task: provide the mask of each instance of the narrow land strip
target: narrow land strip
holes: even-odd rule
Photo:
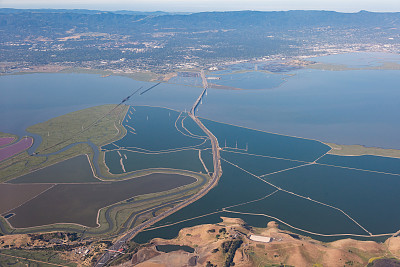
[[[388,149],[376,147],[367,147],[360,145],[342,145],[331,143],[324,143],[332,148],[330,152],[328,154],[343,156],[356,156],[369,155],[380,156],[385,157],[400,158],[400,150],[398,149]]]
[[[236,167],[245,172],[258,179],[283,192],[305,199],[327,207],[337,210],[343,214],[351,220],[357,225],[364,231],[368,233],[371,236],[373,236],[372,233],[367,230],[359,223],[345,212],[339,208],[319,201],[311,199],[311,198],[303,196],[287,190],[281,188],[271,183],[248,171],[233,163],[226,160],[227,159],[220,158],[224,161]]]

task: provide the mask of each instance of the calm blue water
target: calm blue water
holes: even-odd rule
[[[172,78],[167,82],[173,84],[178,84],[192,86],[202,86],[202,82],[201,77],[185,77],[177,76]]]
[[[174,238],[180,229],[200,224],[219,222],[219,216],[241,217],[252,225],[262,227],[273,218],[257,215],[246,216],[241,214],[221,212],[223,207],[244,203],[244,205],[226,208],[230,211],[269,215],[307,231],[328,234],[359,234],[368,235],[364,230],[338,210],[310,201],[307,197],[341,209],[372,233],[376,234],[396,232],[399,228],[400,216],[392,210],[400,200],[400,196],[397,191],[400,186],[399,176],[342,168],[348,166],[362,169],[398,172],[399,160],[381,157],[357,157],[325,156],[319,161],[338,166],[309,165],[287,170],[305,163],[274,158],[264,157],[267,156],[282,157],[290,159],[310,161],[327,151],[327,147],[319,142],[285,136],[275,135],[229,125],[203,120],[204,124],[211,130],[218,139],[221,147],[228,146],[221,153],[223,174],[217,186],[201,199],[159,222],[155,226],[167,225],[210,213],[219,212],[207,216],[151,231],[141,233],[135,240],[145,242],[154,237]],[[247,203],[251,200],[256,200],[273,192],[277,189],[250,174],[259,175],[268,174],[263,179],[281,188],[303,196],[303,198],[281,191],[263,200]],[[252,153],[266,156],[262,157],[240,153]],[[242,146],[247,140],[248,146]],[[239,145],[236,150],[236,139]],[[273,173],[285,169],[286,171]]]
[[[398,177],[332,167],[312,165],[268,176],[264,179],[282,188],[340,208],[355,219],[363,226],[374,234],[394,232],[398,230],[400,219],[399,215],[393,212],[393,208],[400,199],[397,190],[400,181]],[[139,242],[146,242],[155,237],[170,238],[176,237],[180,229],[200,224],[217,223],[220,216],[235,217],[243,218],[250,225],[258,227],[265,227],[267,222],[275,219],[263,216],[249,215],[222,212],[221,208],[246,202],[250,200],[256,200],[271,193],[276,189],[226,162],[222,161],[223,174],[217,187],[211,190],[206,196],[159,222],[153,226],[161,226],[215,212],[217,213],[187,221],[171,226],[141,233],[134,239]],[[231,211],[269,215],[305,230],[325,234],[368,234],[339,211],[287,193],[280,191],[266,199],[234,207],[227,208]],[[283,169],[289,167],[291,163],[280,160],[265,158],[256,159],[258,164],[254,164],[254,156],[243,155],[223,152],[222,157],[252,173],[257,174],[267,173],[277,168]],[[332,240],[318,236],[313,237],[322,240]]]
[[[289,76],[280,74],[273,74],[264,72],[254,71],[250,71],[250,72],[219,75],[216,77],[220,77],[220,80],[210,80],[207,82],[221,85],[243,89],[269,89],[277,87],[283,83],[285,78],[289,78]]]
[[[199,107],[198,115],[215,120],[272,132],[344,144],[358,144],[388,148],[400,148],[400,139],[398,134],[400,130],[400,71],[392,70],[325,71],[303,69],[291,73],[296,75],[291,77],[279,87],[272,90],[247,90],[237,91],[209,89],[207,96]],[[102,78],[98,75],[82,74],[30,74],[30,75],[0,76],[0,131],[25,135],[24,129],[30,125],[73,111],[100,104],[119,103],[122,99],[141,86],[145,88],[154,84],[136,81],[123,77],[112,77]],[[130,103],[157,106],[163,106],[181,110],[189,109],[201,91],[201,88],[168,84],[163,84],[148,92],[134,97]],[[340,62],[357,64],[353,54],[331,56]],[[241,73],[242,80],[257,85],[263,83],[263,78],[247,76]],[[398,55],[384,54],[383,57],[398,61]],[[357,54],[357,56],[363,58],[365,54]]]
[[[304,161],[313,161],[331,149],[329,147],[317,141],[297,138],[258,131],[215,122],[207,120],[202,120],[203,124],[216,136],[221,147],[225,147],[225,143],[232,151],[236,151],[254,154]]]
[[[267,174],[281,170],[290,168],[305,164],[300,162],[287,161],[278,159],[262,157],[243,154],[223,151],[221,155],[222,158],[234,163],[236,162],[240,162],[240,167],[246,170],[251,170],[252,173],[259,176]]]
[[[369,52],[367,53],[358,52],[360,53],[349,53],[319,57],[311,58],[307,60],[314,61],[323,63],[334,64],[345,65],[351,68],[357,68],[372,67],[381,66],[385,62],[393,62],[400,63],[400,54],[378,53],[380,52],[374,53]]]
[[[28,74],[26,75],[13,75],[0,77],[0,131],[5,132],[9,132],[21,135],[26,135],[25,130],[28,126],[74,111],[93,106],[112,103],[116,104],[142,86],[143,90],[155,84],[153,83],[140,82],[124,77],[112,76],[105,78],[101,78],[100,75],[84,74]],[[165,106],[176,109],[189,110],[192,104],[201,92],[201,88],[188,87],[176,85],[162,84],[142,95],[137,94],[126,103],[131,104],[151,104],[157,106]]]
[[[330,155],[326,155],[319,160],[318,159],[318,163],[354,168],[375,171],[396,174],[400,174],[400,159],[368,155],[360,156],[346,156]]]
[[[248,174],[222,161],[223,176],[220,180],[217,187],[213,188],[209,193],[197,201],[184,208],[155,224],[154,226],[164,225],[213,212],[218,212],[224,207],[260,198],[273,192],[273,188],[267,184],[260,181]],[[135,240],[144,241],[155,237],[174,238],[182,227],[187,227],[197,225],[201,223],[215,223],[220,221],[219,216],[223,216],[220,214],[216,214],[177,225],[149,233],[140,234]],[[266,220],[263,220],[263,225],[266,225]]]
[[[217,223],[220,216],[235,217],[243,218],[247,223],[257,227],[265,227],[267,222],[274,219],[269,217],[222,212],[221,208],[242,203],[246,204],[228,208],[231,211],[269,215],[307,231],[328,234],[357,234],[368,235],[361,228],[339,211],[311,201],[305,198],[309,197],[313,200],[319,201],[340,208],[373,234],[389,233],[397,231],[399,227],[400,215],[393,210],[400,199],[398,191],[400,181],[399,176],[374,173],[356,170],[316,165],[305,166],[287,171],[269,175],[263,178],[281,188],[305,196],[302,198],[280,191],[269,197],[259,201],[250,203],[244,203],[250,200],[256,200],[271,193],[277,189],[265,183],[261,183],[257,178],[244,171],[237,168],[223,160],[222,164],[223,174],[217,187],[211,190],[206,196],[159,222],[154,226],[161,226],[215,212],[217,213],[187,221],[171,226],[141,233],[134,239],[139,242],[146,242],[155,237],[170,238],[176,237],[180,229],[193,226],[198,224]],[[229,152],[222,152],[222,158],[254,174],[258,175],[281,169],[285,169],[298,164],[270,158],[261,158]],[[373,166],[383,164],[390,169],[396,168],[396,163],[392,159],[375,157],[370,159],[368,163]],[[327,241],[333,238],[312,237]],[[338,164],[347,158],[347,157],[336,160]],[[292,150],[294,154],[303,152],[300,150]]]
[[[196,148],[203,147],[210,147],[209,143],[205,146],[200,145],[205,142],[206,137],[198,138],[190,137],[188,133],[182,128],[182,120],[186,121],[193,120],[185,114],[181,114],[177,111],[160,108],[154,108],[143,106],[138,106],[134,108],[130,108],[124,120],[123,124],[127,130],[127,134],[121,139],[113,143],[120,147],[131,148],[140,150],[157,152],[163,150],[183,148],[194,147]],[[117,148],[112,144],[110,144],[103,147],[103,149],[113,149]],[[196,132],[201,130],[196,124]],[[190,124],[194,129],[194,125]],[[185,133],[186,135],[182,134],[181,132]]]
[[[271,89],[279,86],[287,80],[290,76],[282,74],[277,74],[269,73],[262,71],[257,71],[247,70],[247,72],[232,72],[232,68],[228,70],[225,70],[212,72],[205,74],[211,77],[218,77],[221,79],[215,80],[208,80],[209,84],[214,84],[226,86],[234,88],[245,89]],[[175,84],[179,84],[193,86],[202,86],[202,81],[200,77],[185,77],[177,76],[170,79],[169,83]]]
[[[400,104],[400,71],[377,70],[337,71],[299,70],[285,83],[273,90],[244,91],[210,90],[199,109],[199,115],[211,119],[268,131],[345,144],[361,144],[369,146],[400,148]],[[23,134],[26,127],[65,113],[90,106],[109,103],[118,103],[140,86],[148,87],[154,84],[134,81],[128,78],[116,77],[101,78],[97,75],[79,74],[33,74],[0,77],[1,88],[0,109],[0,131]],[[326,166],[312,165],[268,176],[264,178],[283,188],[342,208],[374,234],[398,231],[400,216],[392,209],[400,200],[396,191],[400,187],[398,176],[373,173]],[[221,146],[227,141],[227,147],[245,149],[251,153],[308,161],[314,160],[327,151],[328,147],[318,142],[247,130],[204,120],[205,124],[217,137]],[[160,225],[219,210],[223,207],[256,199],[270,193],[276,189],[223,161],[223,175],[218,186],[210,191],[205,197],[158,223]],[[325,232],[356,232],[353,224],[349,225],[347,220],[337,219],[338,215],[319,207],[312,207],[312,203],[294,200],[292,196],[277,195],[259,206],[255,204],[241,207],[242,211],[257,211],[274,215],[295,225],[308,226],[307,230],[320,230],[321,222],[327,227]],[[163,84],[142,95],[135,96],[128,104],[163,106],[187,111],[201,92],[201,88]],[[264,158],[253,162],[250,156],[239,156],[230,152],[221,155],[257,175],[298,165],[287,161]],[[372,169],[382,171],[398,172],[397,161],[377,157],[344,159],[346,158],[328,156],[320,161],[343,166]],[[194,224],[218,220],[219,214],[189,223]],[[255,217],[250,223],[263,226],[269,219]],[[173,228],[167,235],[175,235],[183,224]],[[311,216],[305,218],[294,212],[303,210]],[[319,213],[331,219],[316,220]],[[159,147],[160,142],[149,142],[150,146]],[[155,140],[147,136],[143,136],[143,140]],[[328,226],[329,220],[338,225]],[[279,203],[284,209],[277,209]],[[256,76],[254,83],[260,82]]]
[[[263,200],[236,207],[231,208],[228,210],[259,214],[265,214],[282,220],[291,225],[304,230],[324,234],[343,234],[348,233],[365,235],[366,233],[359,227],[344,215],[338,211],[333,209],[330,209],[318,204],[307,200],[308,199],[299,198],[283,192],[278,192],[273,195]],[[264,216],[258,216],[258,220],[265,220]],[[236,214],[232,214],[232,216],[237,216]]]
[[[124,172],[120,163],[120,159],[122,158],[126,172],[129,172],[154,168],[180,169],[206,173],[198,157],[198,150],[189,150],[176,152],[172,152],[165,154],[147,154],[139,153],[123,150],[121,150],[121,157],[116,151],[106,152],[105,157],[105,161],[112,174],[122,174]],[[126,154],[127,159],[123,158]]]
[[[400,71],[382,70],[338,71],[300,70],[285,83],[278,88],[273,90],[245,91],[231,91],[210,89],[198,111],[199,116],[219,121],[272,132],[344,144],[358,144],[388,148],[400,148],[400,139],[398,134],[400,130],[400,83]]]
[[[351,216],[369,231],[375,234],[395,232],[399,230],[400,220],[400,213],[395,211],[400,199],[398,192],[398,188],[400,188],[400,181],[399,176],[374,173],[326,166],[312,165],[268,176],[266,180],[285,189],[339,208],[346,212]]]

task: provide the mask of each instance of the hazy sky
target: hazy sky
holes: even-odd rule
[[[0,0],[0,7],[29,8],[76,8],[106,10],[126,10],[149,11],[188,11],[192,12],[197,11],[220,11],[243,10],[263,10],[267,11],[274,10],[331,10],[345,12],[357,12],[361,10],[376,11],[400,12],[400,0]]]

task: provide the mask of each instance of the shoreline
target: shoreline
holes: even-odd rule
[[[399,158],[400,160],[400,150],[396,149],[390,149],[375,147],[369,147],[362,145],[343,145],[320,141],[324,144],[330,147],[331,147],[331,149],[327,154],[342,156],[364,156],[366,155],[377,156],[393,158]]]
[[[224,262],[225,254],[216,249],[224,242],[229,242],[233,240],[242,240],[244,245],[238,247],[238,254],[234,258],[234,262],[240,266],[258,266],[262,264],[287,264],[297,266],[324,266],[331,262],[333,255],[341,254],[334,266],[342,266],[344,262],[351,261],[357,266],[364,266],[368,263],[383,258],[398,258],[400,237],[393,235],[382,240],[359,240],[350,237],[338,240],[324,241],[317,240],[312,237],[289,230],[278,222],[274,220],[269,221],[265,227],[258,227],[247,224],[245,220],[235,217],[220,216],[220,221],[215,223],[204,223],[182,228],[176,237],[170,239],[157,237],[153,238],[143,247],[142,251],[158,245],[176,245],[193,247],[203,262],[210,261],[218,265]],[[166,261],[172,258],[164,258],[164,254],[156,254],[151,257],[141,261],[149,264],[161,258]],[[182,258],[183,254],[175,254],[174,257]],[[253,240],[252,236],[258,238]]]

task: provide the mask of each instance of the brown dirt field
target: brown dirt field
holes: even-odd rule
[[[175,251],[173,252],[167,253],[163,253],[157,256],[152,258],[146,262],[141,263],[135,266],[149,266],[153,267],[157,266],[188,266],[189,259],[193,256],[189,253],[181,251]],[[152,265],[147,265],[150,264]]]
[[[44,247],[49,245],[48,241],[32,238],[30,234],[12,234],[14,235],[10,235],[0,236],[0,249],[5,248],[19,248],[23,249],[35,247]]]
[[[386,246],[387,244],[388,249],[393,255],[399,259],[400,259],[400,236],[396,236],[398,237],[392,237],[385,242]]]
[[[233,260],[234,263],[235,261],[235,266],[242,267],[252,267],[253,265],[249,260],[249,259],[246,254],[243,253],[243,249],[238,249]],[[214,262],[213,260],[212,262]]]
[[[242,220],[243,219],[238,218],[221,217],[222,221],[223,219],[223,224],[226,225],[231,224],[242,225],[246,223]]]
[[[24,234],[19,234],[15,235],[11,235],[1,236],[0,239],[0,248],[4,248],[8,246],[17,247],[15,248],[21,247],[25,247],[27,244],[32,243],[31,239],[28,235]]]
[[[359,249],[373,253],[376,252],[381,252],[382,250],[382,245],[377,243],[373,241],[359,241],[351,239],[345,239],[341,240],[335,241],[329,244],[334,248],[343,249],[350,248],[350,247],[354,248]]]
[[[167,267],[167,265],[153,262],[148,261],[150,262],[139,263],[141,264],[136,265],[134,266],[141,267]]]
[[[156,238],[151,241],[153,246],[160,244],[185,245],[195,248],[195,253],[177,252],[163,253],[143,263],[156,264],[164,264],[168,266],[187,266],[188,260],[193,255],[198,256],[197,266],[204,266],[208,261],[219,266],[223,265],[225,257],[221,250],[221,246],[224,241],[232,240],[235,235],[246,234],[242,237],[243,243],[236,253],[234,259],[235,266],[244,267],[278,264],[285,264],[300,267],[307,267],[315,265],[327,267],[346,266],[366,266],[372,257],[400,255],[400,237],[391,237],[384,243],[379,243],[372,241],[359,241],[351,239],[344,239],[329,243],[320,242],[300,235],[298,239],[281,230],[276,222],[269,222],[267,228],[254,228],[250,231],[243,228],[245,222],[240,219],[223,217],[223,223],[200,225],[181,230],[177,238],[170,240]],[[273,237],[273,242],[267,243],[256,242],[247,238],[251,234]],[[226,228],[226,233],[218,233],[221,228]],[[164,266],[162,265],[137,265],[141,266]],[[215,253],[211,253],[216,248],[220,250]],[[219,234],[219,239],[215,236]]]
[[[67,68],[67,67],[60,66],[56,65],[45,65],[41,66],[30,66],[28,70],[24,70],[21,72],[28,73],[34,72],[45,73],[49,73],[58,72]]]
[[[350,263],[354,266],[364,266],[368,263],[368,259],[377,255],[385,256],[386,250],[384,245],[371,241],[360,241],[349,239],[340,240],[330,243],[325,243],[306,238],[296,239],[280,231],[274,223],[269,223],[268,228],[260,231],[262,235],[269,236],[281,240],[265,244],[265,249],[254,248],[255,255],[261,259],[259,260],[271,264],[278,264],[282,263],[297,266],[311,266],[314,264],[321,264],[324,266],[343,266]],[[254,244],[255,242],[249,242]]]
[[[4,184],[0,184],[0,215],[10,210],[15,208],[29,200],[33,198],[42,192],[54,185],[48,184],[26,184],[22,185],[6,184],[2,183]]]
[[[132,258],[132,264],[138,264],[146,261],[150,259],[159,255],[161,254],[157,251],[156,251],[155,247],[146,247],[144,248],[139,250]]]
[[[177,73],[169,73],[167,74],[163,77],[163,81],[167,82],[174,77],[178,76],[177,75]]]

